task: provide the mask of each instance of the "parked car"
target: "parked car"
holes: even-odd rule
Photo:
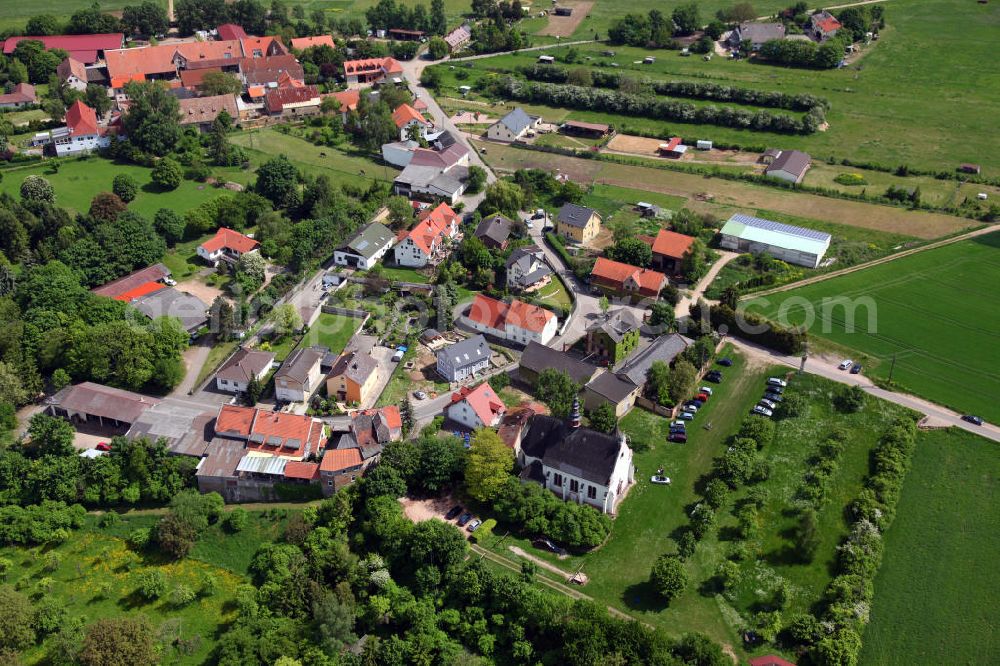
[[[765,390],[770,392],[779,394],[783,394],[784,388],[780,386],[776,385],[768,385]]]
[[[777,406],[776,403],[770,400],[764,398],[759,401],[758,405],[762,406],[770,410],[774,410]]]
[[[710,396],[708,394],[704,393],[699,393],[696,397],[696,399],[702,401],[703,403],[708,401]]]
[[[451,520],[455,518],[461,514],[463,510],[461,505],[456,505],[445,514],[445,520]]]
[[[855,364],[851,367],[850,372],[850,374],[858,374],[862,371],[863,367],[861,364]]]
[[[163,283],[167,285],[168,286],[176,286],[177,284],[176,280],[171,277],[167,277],[163,279]]]
[[[550,540],[546,538],[537,538],[531,543],[537,548],[557,554],[564,554],[566,550],[556,545]]]
[[[670,485],[672,480],[668,477],[661,475],[655,475],[651,477],[651,482],[655,484],[666,485]]]
[[[722,378],[722,374],[716,374],[710,373],[704,376],[706,381],[717,384],[721,383]]]
[[[686,424],[682,421],[674,421],[669,424],[671,428],[675,427],[686,428]]]
[[[704,386],[699,387],[699,392],[704,393],[710,396],[713,394],[713,389],[710,387]]]
[[[533,229],[533,222],[530,220],[529,219],[526,223],[526,227],[529,229]]]
[[[100,451],[104,451],[106,452],[111,450],[111,445],[107,442],[102,441],[95,446],[96,450]]]
[[[760,405],[756,405],[752,410],[752,413],[769,417],[773,416],[773,412],[769,409]]]
[[[461,527],[466,525],[472,518],[472,514],[467,512],[461,515],[456,524]]]
[[[681,431],[682,432],[671,432],[668,437],[668,441],[672,442],[681,443],[687,443],[687,438],[686,433]]]
[[[973,415],[964,415],[960,418],[965,421],[973,424],[979,426],[983,426],[983,420],[981,417]]]
[[[777,377],[772,377],[767,380],[767,384],[771,386],[786,387],[788,382]]]
[[[849,368],[853,365],[853,361],[849,359],[845,359],[837,366],[841,370],[845,370]]]
[[[725,367],[729,367],[733,365],[732,359],[725,357],[720,357],[716,362],[720,365]]]
[[[678,418],[685,420],[693,420],[695,415],[691,412],[685,411],[680,414]]]
[[[466,529],[470,532],[475,532],[482,524],[482,520],[477,519],[469,523]]]
[[[764,398],[773,402],[778,403],[783,402],[783,397],[779,394],[774,393],[769,391],[764,394]]]
[[[419,390],[414,392],[414,397],[418,400],[422,400],[426,398],[427,396],[426,392],[422,391],[423,390]]]
[[[687,411],[694,413],[696,413],[700,407],[700,405],[690,402],[683,404],[683,408]]]

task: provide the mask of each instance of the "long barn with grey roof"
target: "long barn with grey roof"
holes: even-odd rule
[[[785,262],[811,268],[816,268],[829,248],[832,237],[827,233],[742,214],[734,214],[726,223],[720,231],[720,246],[725,249],[746,253],[757,254],[766,253]]]

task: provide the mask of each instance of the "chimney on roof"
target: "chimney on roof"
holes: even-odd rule
[[[569,418],[569,428],[576,429],[581,426],[581,419],[579,398],[575,397]]]

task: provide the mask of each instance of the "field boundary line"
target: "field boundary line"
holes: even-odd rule
[[[922,246],[906,250],[870,261],[809,278],[770,289],[740,296],[740,301],[747,301],[800,287],[809,285],[876,266],[928,250],[939,248],[958,242],[995,232],[1000,231],[1000,224],[992,224],[976,230],[941,240],[932,242]]]

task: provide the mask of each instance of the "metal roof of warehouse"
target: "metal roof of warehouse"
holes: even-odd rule
[[[828,249],[832,236],[826,233],[742,214],[733,214],[722,228],[721,234],[733,236],[746,240],[770,245],[786,249],[815,254],[822,254]]]

